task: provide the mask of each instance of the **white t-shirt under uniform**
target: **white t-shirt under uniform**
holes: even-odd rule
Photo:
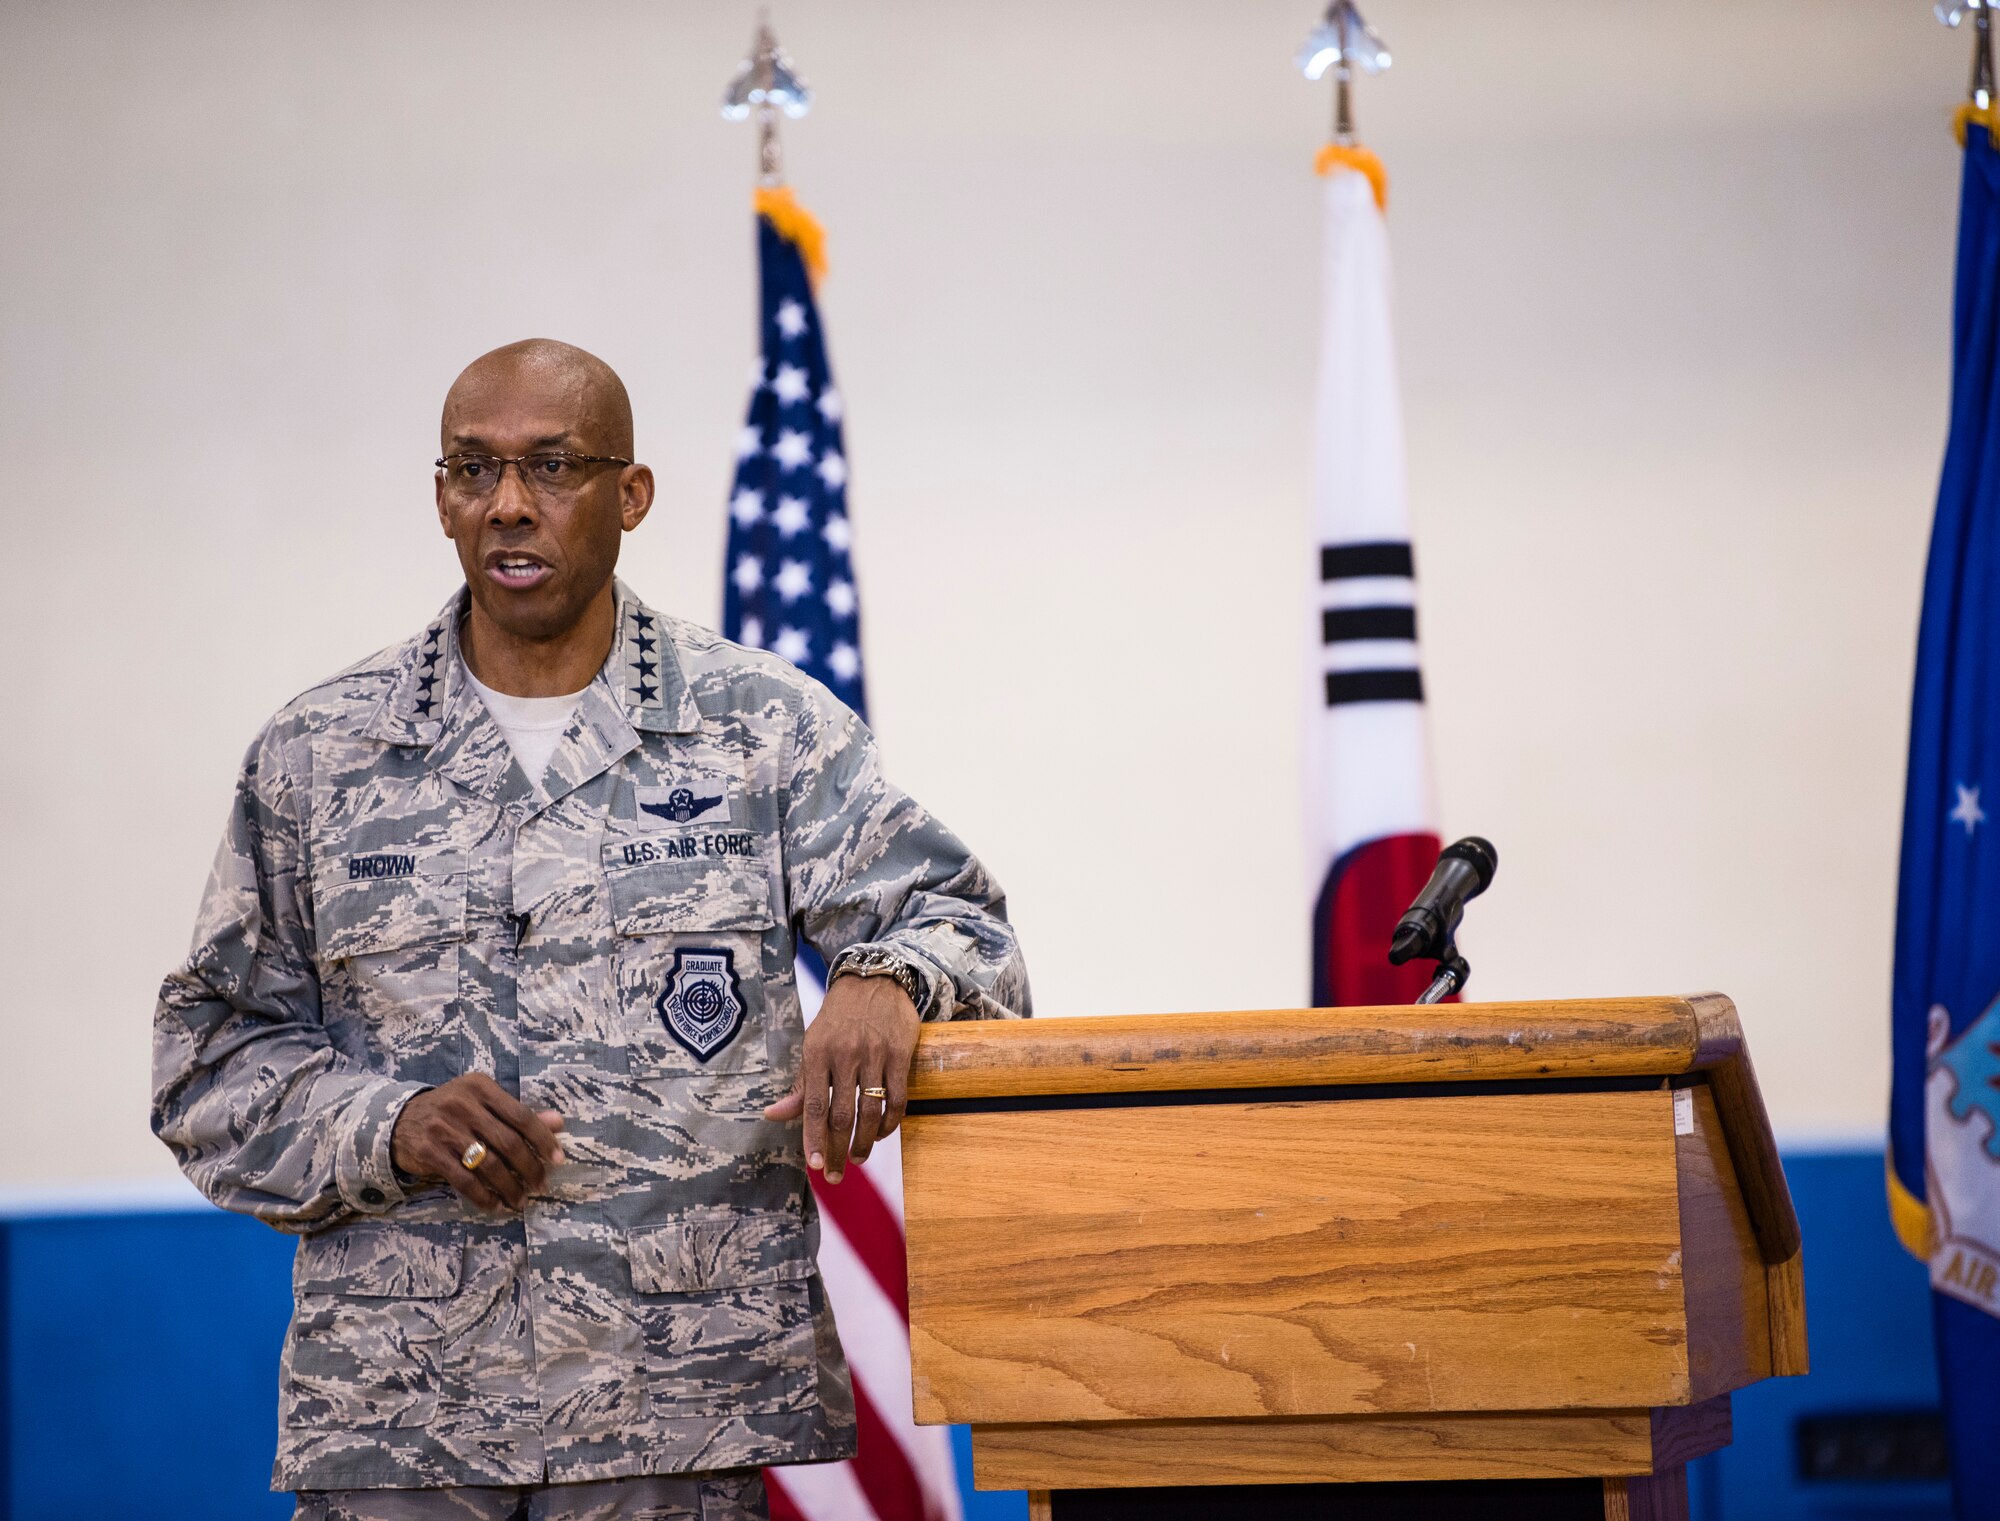
[[[516,759],[538,793],[548,764],[579,703],[583,692],[551,697],[520,697],[499,692],[481,683],[466,667],[466,674],[504,735]]]

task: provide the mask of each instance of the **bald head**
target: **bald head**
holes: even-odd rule
[[[513,453],[489,435],[501,418],[513,423],[534,420],[534,440],[520,448],[559,448],[631,458],[633,451],[633,418],[626,387],[609,365],[583,349],[552,339],[527,339],[498,348],[473,361],[455,380],[445,398],[441,426],[442,451],[447,454],[468,449]]]

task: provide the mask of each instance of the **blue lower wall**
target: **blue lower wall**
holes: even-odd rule
[[[268,1491],[276,1434],[277,1355],[289,1315],[293,1240],[247,1219],[211,1210],[16,1219],[5,1223],[6,1493],[10,1521],[104,1521],[111,1517],[145,1517],[157,1521],[266,1521],[291,1515],[289,1500]]]
[[[0,1383],[0,1521],[101,1521],[107,1517],[144,1517],[151,1521],[272,1521],[290,1514],[289,1500],[266,1489],[275,1439],[276,1357],[289,1311],[291,1240],[253,1222],[215,1212],[16,1215],[0,1223],[5,1378]],[[1945,1488],[1937,1482],[1800,1481],[1795,1450],[1799,1418],[1936,1406],[1925,1272],[1896,1246],[1885,1217],[1880,1154],[1788,1155],[1785,1164],[1804,1227],[1813,1374],[1803,1379],[1771,1381],[1736,1397],[1736,1445],[1696,1466],[1691,1484],[1698,1521],[1821,1521],[1948,1516]],[[1017,1521],[1026,1515],[1022,1497],[966,1494],[968,1521]],[[970,1473],[963,1432],[959,1432],[962,1472]]]

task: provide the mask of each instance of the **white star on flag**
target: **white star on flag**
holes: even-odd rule
[[[737,457],[740,461],[754,456],[762,450],[761,430],[755,424],[746,424],[738,430],[736,446]]]
[[[807,526],[809,519],[809,507],[807,502],[801,498],[788,496],[780,498],[779,504],[772,521],[784,537],[791,538]]]
[[[730,503],[730,512],[736,523],[746,527],[756,522],[763,514],[762,493],[752,488],[745,487],[736,492]]]
[[[853,614],[858,603],[854,587],[847,580],[836,580],[826,589],[825,600],[828,608],[836,617],[847,618]]]
[[[808,658],[810,642],[808,636],[800,630],[789,626],[780,629],[773,646],[774,653],[797,666]]]
[[[773,583],[774,587],[787,602],[795,601],[811,588],[810,570],[802,561],[788,560],[783,563]]]
[[[822,536],[829,545],[837,551],[846,552],[851,548],[851,533],[848,521],[844,516],[836,515],[829,518],[822,531]]]
[[[771,449],[772,456],[787,471],[795,470],[808,462],[811,457],[810,440],[804,432],[788,430],[781,433],[777,442]]]
[[[851,680],[860,670],[859,654],[855,647],[845,642],[840,642],[833,647],[828,656],[828,666],[841,680]]]
[[[771,388],[782,405],[791,405],[805,400],[809,392],[807,372],[795,365],[781,365],[777,372]]]
[[[821,395],[817,404],[817,408],[823,418],[830,423],[836,423],[841,420],[844,410],[844,403],[838,390],[829,386]]]
[[[847,479],[847,473],[844,459],[838,452],[827,452],[816,470],[829,488],[837,489],[844,485]]]
[[[763,640],[761,620],[753,616],[743,618],[739,642],[753,648],[761,648]]]
[[[1980,803],[1980,788],[1954,784],[1957,797],[1956,805],[1947,816],[1951,821],[1963,823],[1968,838],[1972,837],[1980,823],[1984,822],[1986,818]]]
[[[739,591],[746,595],[756,590],[763,583],[763,570],[761,562],[753,556],[745,554],[739,558],[732,574],[732,578]]]
[[[805,332],[808,325],[804,309],[797,301],[787,299],[778,308],[774,317],[781,333],[788,338],[796,338]]]

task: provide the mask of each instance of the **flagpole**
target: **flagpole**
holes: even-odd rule
[[[782,147],[777,118],[777,108],[767,102],[758,108],[759,146],[759,184],[769,187],[783,185]]]
[[[1969,110],[1982,119],[1993,110],[1996,78],[1992,29],[1992,11],[1998,0],[1948,0],[1936,6],[1938,19],[1946,26],[1957,28],[1969,16],[1973,22],[1973,55],[1968,93]]]
[[[1994,57],[1991,23],[1991,0],[1977,4],[1974,11],[1975,25],[1974,57],[1969,95],[1975,109],[1984,113],[1992,108],[1995,80]]]
[[[780,119],[804,117],[813,97],[761,13],[750,50],[724,92],[721,115],[732,121],[756,120],[759,174],[750,200],[755,211],[759,339],[728,505],[720,633],[746,647],[763,650],[811,678],[865,723],[867,697],[843,424],[845,406],[834,379],[815,289],[825,270],[825,233],[786,182]],[[825,1229],[819,1237],[816,1273],[841,1335],[851,1381],[855,1458],[764,1470],[771,1513],[814,1521],[933,1521],[962,1513],[951,1435],[944,1427],[917,1427],[913,1418],[898,1134],[832,1185],[820,1173],[801,1174]],[[800,1007],[787,1017],[809,1023],[817,1013],[828,970],[812,948],[801,943],[795,981]]]

